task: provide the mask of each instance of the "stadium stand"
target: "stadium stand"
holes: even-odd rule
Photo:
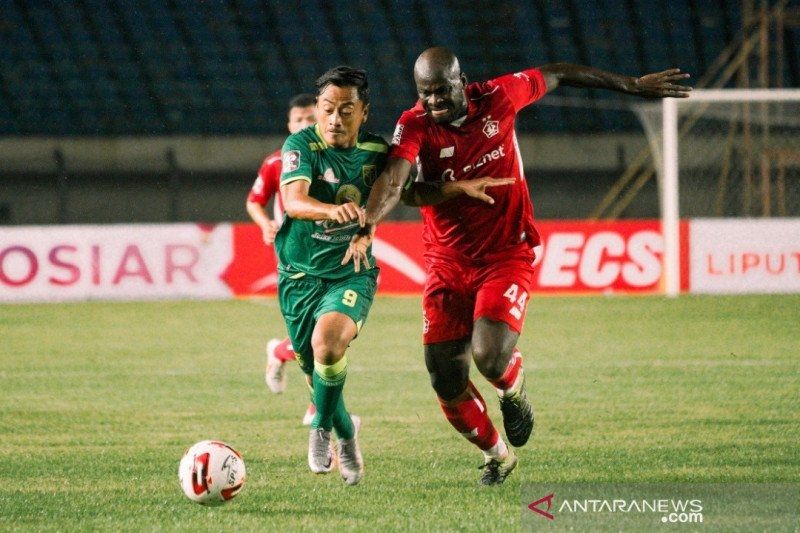
[[[471,79],[483,79],[521,67],[555,61],[580,62],[631,74],[678,65],[690,72],[701,72],[717,57],[741,23],[739,0],[700,2],[692,0],[631,0],[604,3],[598,0],[477,1],[466,11],[454,0],[437,3],[393,0],[354,0],[346,11],[321,0],[276,3],[253,0],[145,0],[133,3],[116,0],[64,0],[52,3],[11,0],[4,2],[0,31],[0,135],[100,136],[182,134],[229,135],[282,133],[285,123],[281,111],[290,94],[313,89],[313,80],[328,67],[346,62],[369,70],[373,89],[372,123],[387,132],[399,112],[414,101],[410,73],[415,56],[428,45],[441,44],[455,49]],[[589,93],[591,99],[612,103],[595,107],[543,107],[520,119],[526,132],[558,132],[631,131],[638,127],[632,115],[615,111],[616,94]],[[786,30],[788,83],[800,79],[796,30]]]

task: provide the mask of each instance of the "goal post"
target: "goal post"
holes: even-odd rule
[[[648,133],[658,171],[662,229],[664,240],[664,289],[667,296],[674,297],[680,293],[680,263],[681,247],[688,244],[680,242],[680,217],[749,217],[800,216],[800,89],[718,89],[692,91],[691,96],[685,99],[668,98],[653,106],[642,106],[636,110]],[[681,184],[690,191],[683,194]]]

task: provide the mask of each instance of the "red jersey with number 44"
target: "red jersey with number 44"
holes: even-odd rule
[[[434,182],[458,181],[490,176],[496,178],[515,177],[515,184],[490,188],[485,191],[496,200],[493,205],[462,195],[437,205],[421,207],[424,226],[423,236],[427,251],[459,256],[470,260],[488,259],[494,256],[509,254],[532,254],[531,249],[539,243],[539,236],[533,224],[533,210],[526,182],[514,126],[517,113],[524,107],[542,98],[547,93],[544,79],[539,69],[530,69],[480,83],[473,83],[466,86],[467,116],[448,124],[438,125],[426,114],[421,102],[401,115],[393,135],[391,157],[403,158],[418,166],[417,181]]]

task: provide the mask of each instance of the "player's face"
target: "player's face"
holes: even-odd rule
[[[306,107],[294,107],[290,109],[288,116],[288,121],[287,126],[290,133],[293,134],[315,123],[315,106],[308,106]]]
[[[443,75],[438,75],[431,78],[415,77],[418,95],[426,112],[437,123],[448,123],[461,117],[466,114],[464,87],[466,81],[464,76],[453,75],[449,78]]]
[[[340,87],[330,84],[318,95],[316,109],[316,117],[319,128],[325,142],[329,145],[336,148],[349,148],[355,146],[357,140],[359,129],[366,119],[368,112],[368,107],[359,99],[356,87]]]

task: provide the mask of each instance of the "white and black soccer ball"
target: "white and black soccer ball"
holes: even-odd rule
[[[212,506],[221,505],[235,497],[243,488],[246,477],[245,465],[241,454],[232,447],[222,441],[206,440],[195,444],[186,451],[179,464],[179,481],[184,494],[191,500],[199,504]]]

